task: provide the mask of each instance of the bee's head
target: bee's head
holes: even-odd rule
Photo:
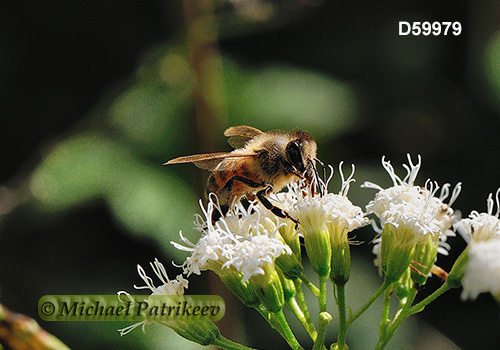
[[[286,157],[291,166],[296,169],[299,173],[303,174],[306,179],[311,180],[313,176],[314,171],[313,169],[314,165],[313,161],[316,157],[317,145],[314,139],[306,132],[298,130],[294,132],[292,140],[286,145]]]

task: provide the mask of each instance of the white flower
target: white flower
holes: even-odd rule
[[[247,281],[251,276],[264,273],[263,265],[267,263],[274,263],[274,260],[282,254],[291,254],[291,250],[283,241],[277,233],[279,226],[267,217],[261,215],[259,207],[256,203],[251,203],[247,210],[240,202],[223,217],[213,224],[211,220],[213,210],[216,210],[216,203],[210,199],[206,210],[202,207],[205,219],[201,220],[198,216],[198,229],[203,232],[197,244],[193,244],[181,235],[181,239],[187,246],[181,245],[175,242],[170,242],[178,249],[191,252],[191,256],[187,258],[183,266],[184,270],[188,275],[192,273],[200,274],[200,271],[209,269],[219,274],[224,273],[226,269],[233,269],[244,274],[243,282]]]
[[[339,166],[342,182],[341,189],[338,194],[329,193],[327,187],[333,175],[333,169],[330,165],[331,173],[328,179],[324,182],[316,175],[311,184],[307,184],[302,181],[290,184],[287,193],[272,195],[270,199],[274,201],[278,207],[284,210],[293,218],[299,222],[298,226],[291,224],[291,220],[285,220],[284,226],[289,228],[289,232],[283,232],[283,236],[290,241],[296,233],[304,237],[304,246],[314,271],[321,275],[329,273],[333,247],[343,247],[348,250],[349,241],[348,233],[369,223],[361,208],[353,205],[347,197],[350,184],[353,180],[354,166],[351,175],[345,180],[342,170],[342,162]]]
[[[462,282],[463,288],[462,299],[475,299],[480,293],[489,292],[500,300],[500,222],[499,218],[500,210],[500,202],[499,198],[500,192],[500,187],[495,194],[495,201],[491,192],[487,199],[487,212],[480,213],[476,211],[472,211],[468,218],[462,219],[453,226],[463,237],[469,244],[467,251],[468,259],[465,266],[465,270]],[[497,208],[494,213],[495,204]]]
[[[466,265],[464,277],[462,282],[463,286],[462,299],[475,299],[480,293],[489,292],[498,299],[500,299],[500,237],[497,237],[471,243],[468,249],[468,253],[469,259]]]
[[[155,259],[154,263],[150,263],[153,270],[158,278],[162,283],[159,287],[155,287],[152,279],[147,276],[143,268],[139,265],[137,265],[138,272],[140,276],[146,284],[145,286],[138,286],[134,285],[134,289],[150,289],[153,295],[183,295],[185,290],[188,286],[188,280],[183,277],[182,275],[178,275],[175,280],[170,280],[168,276],[165,268],[162,263]]]
[[[137,265],[138,274],[146,284],[145,286],[138,286],[134,285],[134,288],[138,290],[143,289],[148,289],[151,291],[151,295],[183,295],[188,286],[188,280],[181,275],[178,275],[175,280],[170,280],[167,274],[165,267],[155,258],[155,262],[150,264],[158,279],[163,283],[158,287],[156,287],[152,279],[148,277],[143,268],[139,265]],[[143,321],[119,330],[121,336],[125,335],[141,325],[144,332],[145,330],[145,325],[151,322]],[[117,295],[130,295],[125,291],[119,291]]]
[[[270,238],[265,235],[259,235],[257,236],[252,236],[236,244],[233,257],[231,263],[236,269],[244,274],[243,278],[243,282],[245,282],[252,276],[265,274],[264,264],[273,264],[276,259],[284,253],[289,255],[292,253],[290,248],[277,238]]]
[[[372,188],[379,190],[374,199],[366,207],[368,214],[373,213],[378,217],[381,227],[389,226],[395,234],[400,244],[411,246],[420,242],[430,235],[440,244],[438,251],[446,255],[448,246],[445,242],[447,237],[454,234],[450,230],[454,216],[451,206],[458,196],[461,190],[461,183],[457,184],[452,192],[448,205],[443,202],[450,194],[450,184],[446,184],[442,187],[440,195],[436,196],[439,186],[434,182],[427,181],[424,187],[414,185],[422,161],[419,155],[417,164],[413,164],[410,156],[408,155],[409,166],[404,163],[403,167],[408,171],[404,179],[397,176],[390,162],[382,158],[382,164],[393,181],[393,186],[384,189],[378,185],[366,181],[361,187]],[[377,237],[374,241],[373,253],[377,256],[375,263],[379,266],[381,237]],[[373,226],[378,233],[382,232],[382,228]]]
[[[493,202],[492,193],[489,194],[487,201],[487,212],[480,213],[476,211],[472,211],[468,218],[463,219],[454,225],[454,227],[463,237],[468,243],[477,242],[500,237],[500,219],[499,221],[500,205],[499,201],[500,187],[496,193],[495,200]],[[495,214],[493,213],[495,202],[497,207]]]
[[[354,171],[354,164],[352,167],[352,173],[347,179],[343,178],[342,161],[339,165],[339,169],[342,181],[341,188],[338,194],[330,193],[327,190],[329,183],[333,176],[333,169],[330,165],[331,173],[328,179],[324,183],[321,179],[317,179],[317,186],[320,193],[312,193],[317,188],[314,186],[305,186],[301,183],[289,185],[289,192],[280,197],[280,200],[287,204],[286,208],[292,217],[299,220],[300,224],[298,230],[301,235],[306,236],[310,232],[315,232],[326,229],[333,235],[332,239],[341,239],[338,234],[347,240],[347,234],[358,228],[369,224],[369,220],[364,216],[363,210],[359,206],[355,206],[347,197],[350,183],[356,181],[353,179]]]

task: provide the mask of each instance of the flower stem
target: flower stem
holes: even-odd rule
[[[384,295],[384,299],[382,313],[381,321],[379,327],[379,339],[381,339],[385,338],[386,333],[388,329],[389,323],[390,304],[391,288],[387,288],[385,291]]]
[[[273,314],[269,312],[266,308],[261,305],[260,305],[256,307],[256,309],[266,321],[270,324],[272,328],[276,330],[284,337],[283,334],[283,330],[280,323],[277,321]]]
[[[298,301],[294,298],[289,299],[291,300],[286,301],[286,306],[291,310],[308,334],[313,341],[315,340],[317,335],[316,331],[307,321],[305,316],[297,302]]]
[[[345,283],[336,285],[337,293],[337,303],[339,315],[339,327],[337,339],[337,348],[340,350],[347,349],[346,341],[347,331],[346,309],[345,298]]]
[[[318,330],[318,334],[316,339],[314,343],[313,350],[319,350],[323,348],[325,339],[326,331],[326,323],[322,319],[322,313],[326,312],[326,294],[327,288],[328,274],[323,275],[319,275],[319,294],[318,298],[319,306],[319,315]]]
[[[292,349],[297,350],[304,350],[302,346],[299,344],[288,323],[282,310],[274,314],[276,317],[276,319],[280,324],[283,331],[282,337],[285,339]]]
[[[287,307],[291,310],[302,325],[312,340],[315,341],[317,334],[316,330],[311,318],[302,292],[300,280],[296,279],[294,281],[296,292],[296,298],[293,298],[286,302]]]
[[[313,283],[309,281],[307,277],[302,273],[299,277],[301,281],[305,284],[308,289],[310,289],[313,294],[318,297],[320,292],[318,288]]]
[[[348,327],[360,316],[370,307],[391,284],[390,282],[384,281],[384,282],[368,301],[353,315],[350,316],[346,323],[347,328]]]
[[[420,302],[408,309],[409,316],[420,312],[429,304],[447,291],[452,288],[452,286],[446,282],[443,285],[426,298]]]
[[[385,334],[380,336],[379,341],[375,349],[379,350],[384,348],[400,326],[404,320],[411,316],[424,310],[425,307],[444,293],[448,290],[452,288],[446,281],[443,285],[426,298],[412,307],[408,306],[412,304],[410,300],[405,309],[398,315],[387,330]],[[414,295],[411,297],[414,298]]]
[[[303,350],[302,346],[298,342],[288,324],[282,310],[280,312],[274,313],[269,312],[264,306],[260,305],[256,309],[272,327],[279,332],[281,336],[285,339],[292,349],[299,350]]]
[[[223,349],[230,350],[252,350],[252,348],[243,345],[232,341],[220,335],[220,336],[213,341],[211,345],[213,345]]]

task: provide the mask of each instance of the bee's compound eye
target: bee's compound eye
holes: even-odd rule
[[[303,168],[301,151],[298,142],[295,141],[288,143],[286,151],[289,162],[294,166],[299,169]]]

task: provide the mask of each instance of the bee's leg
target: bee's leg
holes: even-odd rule
[[[224,186],[219,192],[218,197],[221,202],[226,202],[220,205],[220,210],[214,210],[212,216],[212,222],[214,223],[222,217],[226,215],[230,207],[231,203],[231,195],[235,181],[239,181],[252,188],[258,188],[264,185],[238,175],[236,175],[229,179]]]
[[[257,192],[256,194],[261,203],[269,210],[274,214],[279,217],[283,218],[287,218],[294,222],[297,226],[299,223],[299,221],[293,218],[284,210],[272,204],[267,197],[268,192],[272,190],[272,187],[269,186],[264,189]]]

